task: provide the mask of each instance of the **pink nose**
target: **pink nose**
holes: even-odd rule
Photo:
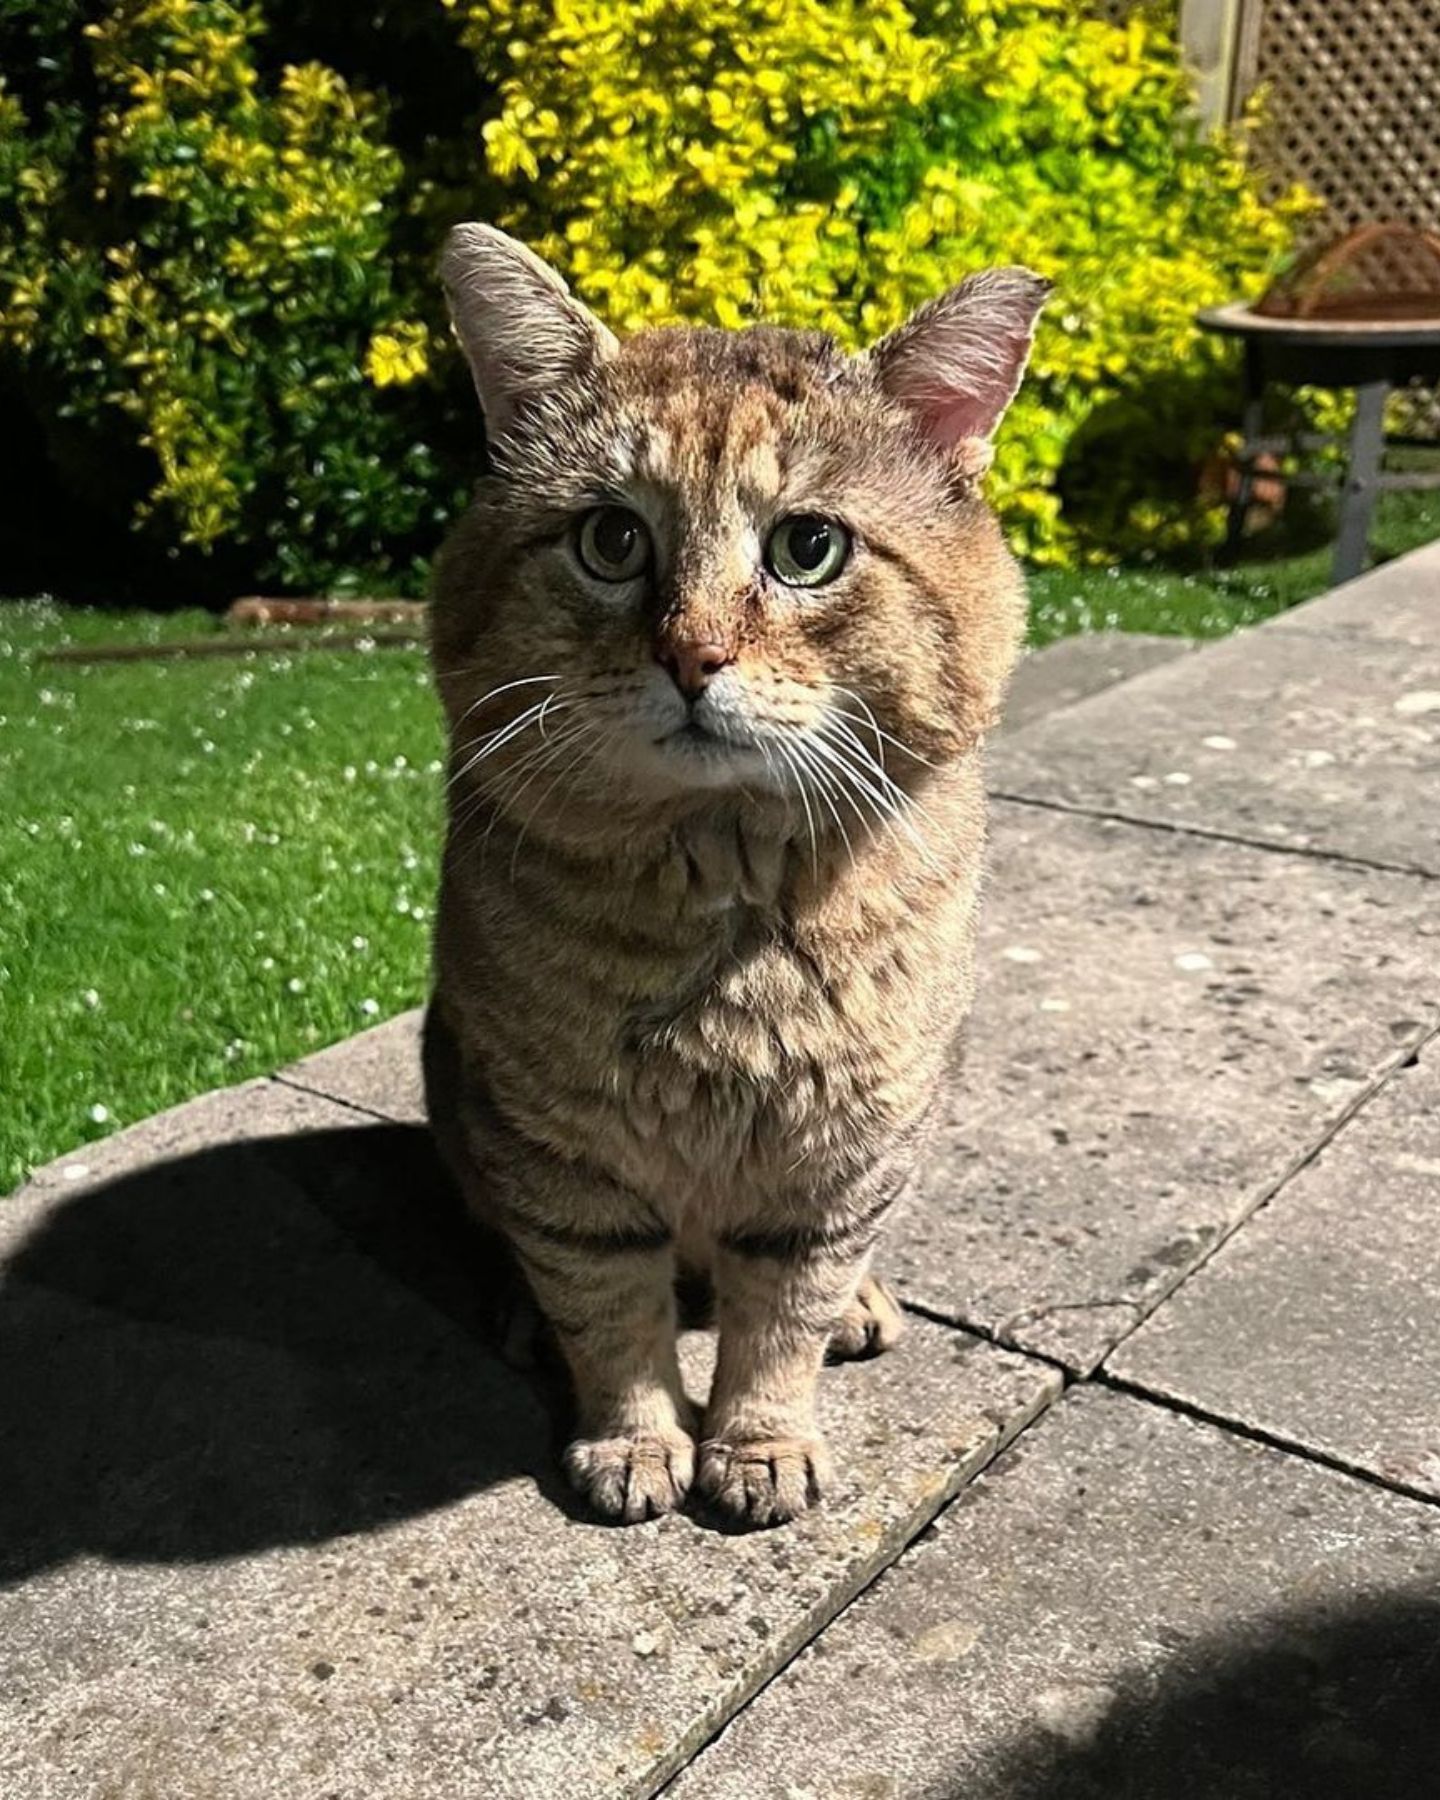
[[[666,641],[656,647],[655,658],[667,671],[682,694],[690,701],[699,698],[716,674],[734,660],[729,647],[714,641]]]

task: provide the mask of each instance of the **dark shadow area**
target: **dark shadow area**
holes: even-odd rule
[[[82,604],[164,607],[221,603],[244,589],[245,564],[228,552],[205,556],[191,549],[165,545],[131,527],[130,514],[137,499],[153,486],[159,473],[152,454],[119,433],[69,414],[60,383],[34,374],[24,377],[0,365],[0,492],[0,596],[24,598],[47,594]]]
[[[1201,520],[1229,501],[1236,478],[1226,437],[1240,425],[1241,399],[1236,371],[1206,369],[1152,377],[1094,408],[1069,442],[1055,481],[1066,519],[1082,544],[1099,555],[1153,566],[1178,574],[1208,571],[1226,559],[1216,546],[1208,546]],[[1324,547],[1330,541],[1335,524],[1333,499],[1315,490],[1283,482],[1277,467],[1257,482],[1242,558],[1248,563],[1285,559]],[[1302,429],[1306,422],[1293,401],[1277,390],[1269,395],[1268,432],[1286,433]],[[1165,533],[1156,533],[1159,519],[1166,521]]]
[[[1162,1669],[1120,1678],[1116,1696],[1088,1741],[1077,1745],[1040,1732],[1020,1741],[982,1791],[989,1800],[1402,1800],[1440,1793],[1440,1579],[1433,1588],[1366,1596],[1347,1604],[1278,1612],[1236,1636],[1218,1634],[1183,1645]],[[964,1800],[979,1800],[979,1790],[967,1781]]]
[[[554,1464],[565,1393],[550,1376],[520,1377],[492,1349],[519,1292],[503,1247],[466,1221],[424,1130],[379,1126],[233,1143],[147,1168],[56,1206],[9,1259],[0,1296],[0,1579],[12,1579],[84,1552],[125,1560],[203,1560],[383,1526],[516,1476],[528,1477],[568,1513],[573,1507]]]

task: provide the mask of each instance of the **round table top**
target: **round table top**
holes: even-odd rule
[[[1195,316],[1203,328],[1234,335],[1262,337],[1321,347],[1407,348],[1440,346],[1440,318],[1400,320],[1355,320],[1270,317],[1256,312],[1248,303],[1238,302],[1203,310]]]

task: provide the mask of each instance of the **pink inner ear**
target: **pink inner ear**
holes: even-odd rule
[[[998,423],[1009,396],[1004,396],[997,403],[987,404],[978,396],[949,395],[920,410],[926,434],[942,447],[949,449],[964,441],[989,438]]]
[[[1020,384],[1030,345],[1029,331],[982,338],[965,333],[958,342],[930,345],[931,358],[927,358],[924,343],[915,345],[909,354],[916,364],[930,364],[905,371],[896,385],[897,395],[917,413],[927,436],[947,451],[964,441],[991,437]]]
[[[881,381],[893,396],[912,411],[925,435],[942,451],[953,454],[962,444],[988,441],[1019,386],[1031,346],[1035,322],[1050,285],[1026,269],[985,270],[923,307],[872,352]]]

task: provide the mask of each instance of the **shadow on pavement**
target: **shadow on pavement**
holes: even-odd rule
[[[1401,1800],[1440,1793],[1440,1581],[1423,1591],[1366,1596],[1345,1607],[1281,1612],[1238,1640],[1217,1634],[1182,1647],[1164,1668],[1119,1681],[1113,1701],[1096,1689],[1096,1727],[1080,1744],[1038,1732],[1018,1742],[983,1791],[987,1800]],[[972,1784],[964,1800],[977,1800]]]
[[[0,1581],[88,1552],[123,1560],[198,1561],[378,1527],[515,1477],[527,1477],[568,1512],[571,1501],[553,1473],[556,1392],[511,1373],[487,1347],[515,1288],[503,1250],[464,1220],[424,1130],[383,1126],[244,1141],[152,1166],[55,1206],[6,1264],[0,1299]]]

